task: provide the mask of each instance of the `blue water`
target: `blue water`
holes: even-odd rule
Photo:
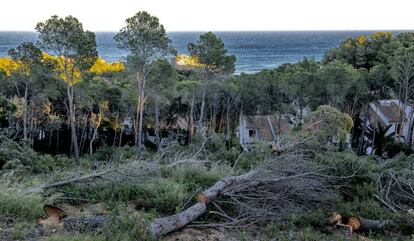
[[[281,64],[286,63],[294,63],[306,57],[312,57],[319,61],[322,57],[324,52],[339,45],[342,41],[349,37],[353,37],[370,34],[374,31],[311,31],[307,32],[216,32],[216,34],[222,38],[230,54],[234,54],[237,58],[236,67],[236,73],[247,72],[255,72],[276,67]],[[98,46],[98,50],[101,57],[111,62],[123,59],[127,53],[117,48],[113,37],[115,33],[109,32],[96,32]],[[8,50],[15,47],[22,42],[27,41],[37,41],[37,34],[33,32],[0,32],[0,56],[6,56]],[[196,41],[201,32],[168,32],[169,36],[172,40],[174,46],[179,53],[187,53],[187,43]]]

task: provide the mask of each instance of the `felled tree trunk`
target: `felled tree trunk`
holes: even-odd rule
[[[377,220],[367,219],[360,217],[359,216],[360,224],[360,228],[357,230],[356,231],[360,230],[361,231],[371,231],[369,230],[376,231],[382,231],[387,229],[394,224],[393,223],[393,222],[389,220]]]
[[[248,180],[253,177],[256,173],[255,171],[251,171],[248,173],[243,175],[227,177],[221,180],[214,184],[214,185],[198,195],[198,202],[187,209],[181,212],[174,215],[161,218],[154,219],[150,226],[150,231],[153,237],[164,235],[179,229],[185,226],[191,222],[199,218],[203,214],[207,211],[207,204],[217,199],[224,189],[228,187],[234,183],[239,181]]]

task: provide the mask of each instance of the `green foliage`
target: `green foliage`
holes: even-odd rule
[[[141,217],[138,217],[128,213],[124,210],[121,214],[114,210],[113,217],[110,222],[106,224],[105,228],[98,233],[77,234],[64,232],[52,235],[46,238],[46,241],[118,241],[131,240],[150,241],[154,240],[150,235],[147,228],[147,224],[146,220]]]
[[[204,64],[209,71],[213,72],[230,73],[234,72],[236,57],[233,55],[227,55],[227,51],[222,40],[212,32],[208,32],[201,35],[198,40],[196,44],[192,43],[188,44],[188,50],[192,56],[197,56],[200,60],[201,64]]]
[[[187,193],[193,193],[198,190],[203,190],[211,186],[223,177],[223,173],[219,173],[218,168],[214,169],[209,169],[201,167],[195,167],[189,166],[187,167],[182,167],[170,169],[168,170],[164,169],[164,176],[170,178],[176,182],[181,183],[186,189]]]
[[[46,238],[45,241],[103,241],[106,240],[102,237],[97,236],[88,234],[82,234],[64,233],[60,233],[58,234],[54,234]]]
[[[96,62],[98,54],[96,47],[97,46],[94,32],[84,31],[82,24],[73,16],[69,16],[62,18],[55,15],[44,22],[41,22],[36,25],[36,29],[39,34],[40,45],[44,50],[53,52],[51,53],[57,56],[66,58],[65,61],[72,60],[74,64],[71,70],[65,69],[69,73],[73,73],[74,69],[87,70]],[[65,65],[64,68],[69,67]],[[66,81],[70,81],[68,78]]]
[[[148,230],[147,220],[127,214],[123,214],[115,217],[105,228],[103,235],[104,239],[102,240],[111,241],[136,240],[149,241],[153,240],[150,234]]]
[[[334,61],[321,68],[319,72],[320,81],[316,82],[317,84],[316,88],[319,93],[321,104],[327,103],[332,106],[339,108],[343,105],[346,99],[346,95],[353,84],[357,81],[358,88],[364,88],[364,82],[359,81],[360,79],[360,73],[350,65],[338,61]],[[325,98],[325,100],[322,99]]]
[[[2,120],[9,116],[9,115],[15,111],[16,107],[7,99],[0,93],[0,120]]]
[[[376,32],[369,36],[360,36],[353,38],[349,38],[342,42],[339,47],[331,49],[330,51],[326,52],[323,61],[325,63],[337,60],[350,64],[356,68],[364,68],[369,70],[374,66],[380,63],[387,64],[395,49],[398,45],[398,39],[395,38],[391,32]]]
[[[380,124],[378,126],[374,126],[372,125],[368,126],[368,127],[366,131],[366,137],[372,142],[372,146],[374,150],[374,154],[381,156],[386,148],[391,151],[392,151],[395,156],[395,150],[391,150],[397,147],[391,144],[395,142],[394,141],[395,132],[388,133],[392,126],[393,125],[384,126]]]
[[[338,141],[345,141],[347,135],[350,131],[353,125],[353,121],[351,117],[347,114],[341,112],[335,108],[326,105],[318,106],[318,109],[310,114],[307,121],[307,128],[313,132],[322,142],[334,139]]]
[[[338,202],[336,207],[343,216],[361,216],[369,219],[384,220],[392,218],[393,214],[389,210],[384,208],[378,201],[370,198],[360,199],[356,198],[356,199],[350,202],[342,201],[344,202]],[[369,193],[374,193],[371,189]]]
[[[46,173],[50,172],[54,170],[60,170],[71,166],[71,162],[69,158],[65,156],[52,156],[48,154],[42,155],[30,148],[28,144],[21,144],[12,140],[10,140],[7,136],[0,133],[0,168],[7,170],[15,170],[24,173],[32,173],[37,174],[42,173]]]
[[[71,200],[74,200],[74,204],[78,204],[87,200],[92,203],[103,202],[109,203],[114,202],[130,202],[136,205],[137,209],[149,210],[153,209],[158,212],[164,214],[173,214],[180,208],[186,196],[186,192],[184,187],[182,184],[166,179],[153,179],[138,184],[134,183],[104,183],[85,186],[77,185],[73,185],[65,188],[66,192],[62,192]]]
[[[0,194],[0,217],[7,218],[11,218],[30,221],[35,221],[44,215],[43,207],[40,198],[35,196],[25,195],[12,194],[10,193],[4,192]]]
[[[148,71],[145,66],[151,65],[158,59],[175,52],[171,45],[171,41],[168,37],[164,28],[159,22],[158,18],[144,11],[141,11],[126,20],[126,26],[121,29],[115,36],[114,38],[117,43],[119,48],[130,51],[130,54],[128,58],[129,61],[135,68],[138,67],[140,71]],[[148,74],[147,72],[142,74]]]
[[[9,50],[9,54],[15,61],[19,61],[24,65],[26,65],[22,68],[31,68],[41,64],[42,57],[42,53],[40,49],[36,47],[33,43],[29,42],[25,42],[20,45],[14,49]]]
[[[336,180],[338,184],[341,183],[339,191],[343,191],[344,194],[349,195],[347,198],[355,198],[359,197],[364,198],[369,197],[372,192],[372,188],[375,188],[375,181],[372,174],[380,169],[374,159],[356,156],[353,152],[349,151],[340,152],[334,151],[328,151],[317,154],[315,158],[318,163],[324,167],[324,174],[334,177],[351,177],[355,175],[353,178],[340,179]],[[367,185],[371,187],[370,192],[366,192],[366,188],[362,188]],[[354,173],[358,170],[357,174]]]
[[[127,159],[128,160],[135,158],[136,153],[134,148],[132,147],[126,146],[119,148],[120,147],[110,146],[109,146],[105,144],[98,148],[92,156],[88,157],[92,162],[97,163],[103,163],[107,164],[111,163],[118,164],[124,163]]]
[[[329,232],[328,228],[330,224],[329,225],[329,221],[328,217],[332,214],[327,210],[317,209],[319,210],[309,210],[308,212],[300,213],[293,213],[290,222],[295,226],[299,228],[306,227],[311,227],[317,230],[323,231],[325,232]]]
[[[255,145],[255,146],[252,150],[248,152],[242,153],[239,159],[237,167],[243,170],[247,171],[255,167],[263,161],[270,157],[272,149],[270,148],[268,144],[262,143],[260,143]]]

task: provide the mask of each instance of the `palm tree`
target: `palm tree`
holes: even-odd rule
[[[365,135],[371,142],[372,147],[375,155],[381,156],[384,152],[384,148],[387,143],[394,142],[394,140],[395,132],[394,132],[387,134],[390,129],[393,125],[383,126],[383,125],[379,123],[377,127],[371,124],[369,125],[365,134]]]

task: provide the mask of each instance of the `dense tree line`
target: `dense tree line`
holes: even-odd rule
[[[321,105],[330,105],[348,114],[354,119],[353,146],[363,153],[363,136],[373,132],[366,125],[367,108],[370,101],[383,98],[397,98],[409,106],[414,95],[414,33],[391,34],[383,31],[371,35],[347,39],[337,47],[328,51],[320,62],[310,58],[291,64],[285,64],[273,69],[251,74],[234,75],[236,57],[228,54],[222,39],[210,32],[201,35],[196,43],[188,43],[188,49],[192,59],[188,63],[193,68],[177,71],[169,61],[176,53],[164,28],[155,17],[145,12],[141,12],[127,19],[125,25],[115,36],[119,48],[129,51],[125,61],[110,64],[98,57],[94,33],[84,30],[82,24],[75,18],[54,16],[36,26],[39,36],[39,43],[24,43],[9,52],[10,58],[0,58],[0,126],[10,138],[25,141],[39,151],[54,153],[67,153],[73,156],[78,164],[80,154],[94,151],[97,146],[104,144],[117,146],[134,145],[139,156],[149,133],[155,137],[154,150],[160,150],[162,137],[167,136],[168,126],[180,117],[187,121],[185,143],[191,142],[196,131],[222,133],[228,142],[234,137],[240,114],[274,114],[291,116],[292,124],[299,126],[303,123],[304,113],[310,109],[314,110]],[[132,134],[123,123],[132,122]]]

